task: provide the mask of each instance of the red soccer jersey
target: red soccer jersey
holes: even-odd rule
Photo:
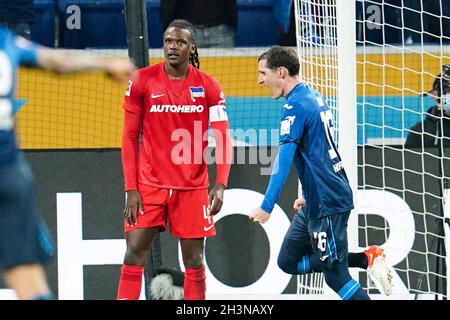
[[[209,180],[204,155],[208,142],[208,128],[209,120],[214,121],[225,120],[220,114],[225,114],[225,100],[221,89],[217,81],[212,77],[190,65],[185,80],[170,80],[166,74],[163,62],[152,66],[138,70],[136,75],[130,83],[124,99],[124,109],[138,116],[133,118],[141,120],[140,125],[134,125],[136,135],[131,139],[123,138],[122,153],[122,158],[126,190],[137,189],[137,183],[163,188],[180,189],[197,189],[209,187]],[[136,152],[138,137],[139,128],[142,128],[139,152]]]

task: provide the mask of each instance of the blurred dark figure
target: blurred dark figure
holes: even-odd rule
[[[14,290],[18,299],[25,300],[46,300],[54,298],[47,283],[44,267],[44,263],[50,260],[55,255],[55,248],[44,221],[41,219],[37,205],[32,172],[19,146],[16,138],[15,121],[16,112],[20,106],[15,99],[17,71],[21,65],[34,68],[38,68],[61,74],[66,74],[91,71],[101,71],[117,81],[125,82],[130,79],[135,69],[131,61],[127,60],[107,61],[95,58],[88,54],[78,53],[69,57],[64,52],[51,50],[47,47],[43,47],[14,34],[8,29],[0,26],[0,85],[1,89],[0,122],[0,267],[4,281],[7,287]]]
[[[1,0],[0,5],[0,25],[9,29],[13,32],[27,39],[31,39],[30,25],[35,22],[35,9],[34,5],[33,0]]]
[[[300,45],[335,45],[336,43],[335,22],[331,17],[331,12],[323,5],[321,0],[312,0],[308,2],[299,2],[298,14],[300,22],[298,23],[299,30],[296,30],[295,8],[293,0],[278,0],[274,2],[273,8],[274,18],[278,25],[278,32],[280,35],[278,44],[285,46],[297,46],[297,31]]]
[[[450,39],[450,1],[446,0],[429,0],[425,1],[417,0],[395,0],[394,3],[399,6],[403,3],[403,18],[399,21],[403,21],[403,26],[405,30],[405,44],[426,43],[440,43],[440,39],[442,36],[446,37],[442,39],[444,43],[448,43]]]
[[[237,0],[163,0],[160,4],[160,16],[163,29],[164,31],[172,20],[177,19],[186,19],[194,25],[196,33],[196,45],[200,48],[233,48],[235,45],[235,33],[237,26],[238,17],[237,4]]]
[[[295,17],[294,0],[280,0],[278,1],[274,1],[273,10],[274,18],[278,25],[277,28],[277,33],[279,34],[279,38],[278,45],[285,46],[296,46],[296,36]]]
[[[411,128],[406,140],[405,145],[406,148],[417,148],[423,146],[424,148],[433,147],[440,147],[442,142],[444,147],[450,147],[450,65],[443,65],[441,71],[434,81],[432,90],[428,93],[435,99],[436,104],[428,109],[424,120],[416,124]]]
[[[357,25],[357,40],[369,44],[403,44],[408,45],[422,43],[440,43],[442,37],[442,42],[446,43],[450,42],[450,1],[446,0],[429,0],[425,1],[417,0],[373,0],[363,2],[357,1],[356,5]]]

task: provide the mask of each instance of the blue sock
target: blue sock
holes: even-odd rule
[[[360,286],[357,291],[351,296],[349,300],[370,300],[370,298],[366,292]]]
[[[370,300],[370,299],[367,294],[364,290],[362,290],[361,286],[358,282],[353,279],[351,279],[339,290],[338,294],[341,298],[343,300]]]
[[[311,273],[310,259],[309,256],[305,256],[298,262],[297,267],[297,271],[299,275]]]
[[[330,261],[322,262],[316,254],[312,254],[308,256],[304,256],[297,265],[297,270],[298,274],[305,274],[315,272],[322,272],[327,266],[327,264],[332,261]]]

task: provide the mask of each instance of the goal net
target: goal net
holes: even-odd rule
[[[356,140],[353,151],[357,150],[357,190],[355,198],[357,206],[357,224],[348,228],[350,251],[361,250],[376,243],[384,248],[394,276],[393,298],[447,298],[445,233],[448,228],[449,207],[446,198],[450,173],[450,119],[438,102],[445,104],[445,90],[448,84],[445,65],[450,63],[447,45],[449,41],[450,5],[443,0],[419,1],[355,0],[355,11],[350,10],[346,0],[346,10],[340,11],[341,0],[296,0],[295,4],[298,48],[303,74],[307,81],[324,94],[334,111],[335,137],[346,164],[347,171],[352,168],[344,154],[351,151],[347,139]],[[342,132],[348,129],[341,117],[348,117],[348,106],[341,103],[340,96],[355,92],[353,107],[358,114],[351,126],[356,129],[354,137]],[[315,281],[298,277],[298,293],[317,293],[317,287],[323,286],[323,278]],[[340,30],[349,20],[352,24],[345,30],[349,34],[356,26],[356,55],[350,50],[351,44],[342,39]],[[379,294],[378,290],[366,272],[360,271],[357,275],[364,288],[371,294]],[[354,69],[357,73],[353,82],[342,82],[342,72],[351,73]],[[348,70],[348,62],[355,68]],[[347,69],[341,67],[347,63]]]

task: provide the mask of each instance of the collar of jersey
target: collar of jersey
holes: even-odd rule
[[[291,95],[296,89],[300,87],[308,85],[307,84],[307,82],[303,81],[304,82],[299,82],[288,94],[285,98],[287,101]]]

